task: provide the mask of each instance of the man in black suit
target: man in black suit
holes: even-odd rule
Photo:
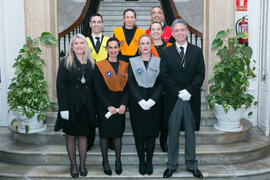
[[[167,168],[164,172],[163,177],[167,178],[171,177],[178,167],[179,143],[178,141],[180,128],[181,130],[185,130],[185,163],[187,167],[187,170],[193,173],[194,177],[203,178],[203,174],[199,171],[197,161],[195,155],[195,130],[199,130],[200,125],[201,105],[200,89],[204,80],[205,74],[205,70],[204,59],[200,48],[187,42],[187,37],[189,33],[187,23],[182,19],[176,19],[172,24],[172,34],[176,41],[172,46],[166,48],[161,59],[160,78],[164,87],[165,98],[164,102],[165,107],[165,113],[169,122],[168,157]],[[171,114],[177,101],[191,108],[190,114],[188,116],[184,115],[177,119]]]

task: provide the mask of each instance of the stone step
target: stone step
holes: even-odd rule
[[[122,2],[120,3],[134,2],[139,2],[137,3],[144,2],[159,2],[159,0],[132,0],[134,1],[130,0],[103,0],[103,2],[108,2],[109,4],[109,2],[113,3],[111,2],[115,3]]]
[[[155,4],[155,2],[150,2],[150,1],[148,2],[124,2],[126,3],[120,2],[112,2],[114,3],[106,2],[101,2],[100,4],[100,8],[105,7],[116,7],[114,6],[121,7],[126,7],[126,9],[135,7],[139,7],[143,6],[148,7],[146,6],[153,8],[151,7],[157,6],[161,5],[160,4],[157,0]]]
[[[122,17],[122,22],[123,20],[123,11],[119,12],[120,11],[114,11],[113,9],[109,10],[105,10],[99,9],[99,15],[100,13],[103,17],[113,15],[119,16],[120,14]],[[140,16],[149,16],[150,18],[150,12],[148,11],[136,11],[136,19]]]
[[[149,16],[152,9],[152,6],[135,6],[131,7],[121,6],[100,6],[99,10],[102,11],[108,10],[109,11],[117,11],[122,14],[123,14],[123,13],[126,9],[131,8],[135,10],[137,14],[137,11],[147,11],[149,14]]]
[[[237,142],[246,140],[249,136],[249,132],[253,125],[247,120],[242,120],[243,127],[244,127],[242,131],[235,133],[230,133],[218,131],[211,127],[201,127],[200,131],[196,132],[196,144],[223,144]],[[13,130],[14,133],[11,133],[12,139],[16,142],[20,144],[46,145],[65,145],[65,137],[63,132],[57,132],[53,131],[53,127],[49,127],[46,131],[34,134],[23,134],[17,133]],[[122,144],[126,145],[130,145],[135,144],[133,134],[131,128],[126,128],[122,141]],[[180,132],[179,144],[185,144],[184,132]],[[99,134],[97,128],[96,138],[94,144],[98,146],[99,144]],[[159,140],[157,139],[156,144],[160,144]]]
[[[123,17],[122,15],[118,13],[117,15],[103,16],[104,24],[105,22],[108,23],[105,21],[121,21],[119,22],[123,23]],[[136,21],[137,23],[141,21],[146,21],[151,22],[151,18],[150,15],[140,15],[142,16],[138,16],[136,19]]]
[[[121,19],[119,20],[114,20],[104,21],[104,27],[109,26],[113,26],[115,28],[119,27],[123,25],[123,21]],[[148,29],[151,24],[151,20],[150,19],[146,21],[144,20],[136,20],[136,24],[140,25],[139,26],[139,27],[142,26],[148,26]]]
[[[118,26],[107,25],[105,21],[104,23],[103,30],[103,32],[111,32],[112,34],[113,29],[114,29],[118,27],[123,25],[123,21],[121,25],[120,23]],[[145,30],[149,28],[150,24],[148,25],[140,25],[136,26],[138,27]]]
[[[269,180],[270,172],[270,157],[269,155],[266,157],[261,159],[246,163],[240,163],[228,165],[199,165],[199,169],[200,169],[205,179],[222,180],[262,180]],[[7,180],[11,179],[14,180],[70,180],[71,178],[69,172],[71,168],[67,165],[63,165],[57,166],[58,165],[47,166],[49,165],[43,166],[37,165],[31,166],[32,165],[26,166],[24,165],[0,163],[0,178]],[[114,161],[110,163],[113,172],[112,176],[106,176],[103,172],[102,166],[98,165],[88,165],[87,168],[88,172],[88,176],[82,179],[101,180],[107,179],[110,180],[122,179],[124,180],[137,179],[142,179],[161,180],[163,173],[166,168],[165,165],[154,165],[154,171],[151,176],[147,175],[143,176],[139,174],[137,165],[129,165],[123,166],[123,171],[121,175],[117,175],[114,171]],[[190,179],[195,179],[190,172],[187,171],[185,166],[181,165],[173,175],[170,179],[179,179],[183,180]]]
[[[248,162],[255,160],[269,154],[270,148],[270,137],[266,137],[258,134],[252,134],[249,139],[247,139],[241,142],[227,144],[205,145],[196,145],[196,156],[200,165],[219,165]],[[69,163],[65,145],[31,145],[15,143],[10,139],[3,139],[1,136],[0,153],[0,158],[2,162],[14,164],[37,165],[68,165]],[[138,164],[138,160],[135,145],[123,145],[122,150],[122,164],[127,165]],[[87,164],[98,165],[102,163],[102,158],[99,146],[95,145],[87,154]],[[162,165],[166,163],[167,159],[167,153],[162,152],[159,145],[156,145],[155,151],[153,159],[153,163],[157,165]],[[179,164],[184,164],[184,146],[180,144],[179,157]],[[113,162],[115,158],[115,152],[110,150],[108,154],[110,161]]]

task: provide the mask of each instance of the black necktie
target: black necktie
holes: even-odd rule
[[[185,63],[184,52],[184,47],[180,47],[180,54],[181,64],[183,68]]]
[[[100,38],[101,37],[95,37],[97,41],[96,42],[96,49],[98,53],[99,50],[101,45]]]

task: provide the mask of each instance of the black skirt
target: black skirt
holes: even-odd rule
[[[91,128],[93,121],[91,118],[92,117],[90,112],[86,107],[82,107],[77,113],[74,114],[75,118],[71,118],[74,120],[66,120],[61,118],[59,113],[55,128],[56,131],[58,131],[61,129],[63,129],[63,133],[64,131],[67,135],[78,136],[88,136],[90,128]]]

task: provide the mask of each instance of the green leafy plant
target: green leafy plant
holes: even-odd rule
[[[39,46],[41,44],[49,46],[57,42],[56,38],[49,32],[43,32],[40,37],[33,39],[30,37],[26,37],[26,42],[20,50],[18,55],[13,66],[15,70],[15,77],[11,81],[11,83],[8,88],[8,97],[9,111],[18,112],[22,116],[26,117],[26,120],[33,118],[35,114],[38,114],[37,119],[44,122],[46,118],[44,111],[49,107],[50,103],[48,95],[48,85],[44,78],[43,68],[41,67],[45,65],[45,61],[40,57],[41,52],[42,52]],[[29,132],[29,126],[25,124],[26,133]],[[15,122],[20,120],[16,118],[12,120],[11,125]]]
[[[215,64],[214,69],[213,75],[209,79],[210,88],[209,89],[209,95],[206,97],[208,101],[210,108],[214,108],[213,107],[215,103],[222,105],[226,114],[231,107],[235,110],[242,107],[249,108],[252,104],[256,105],[258,103],[254,101],[254,96],[246,92],[250,84],[249,79],[257,77],[254,72],[255,68],[256,67],[252,67],[251,62],[252,52],[252,48],[239,43],[237,39],[245,37],[245,33],[240,33],[236,35],[234,33],[231,29],[223,30],[217,33],[216,37],[212,43],[212,50],[218,50],[217,54],[220,58],[222,60]],[[249,115],[253,114],[249,111]]]

